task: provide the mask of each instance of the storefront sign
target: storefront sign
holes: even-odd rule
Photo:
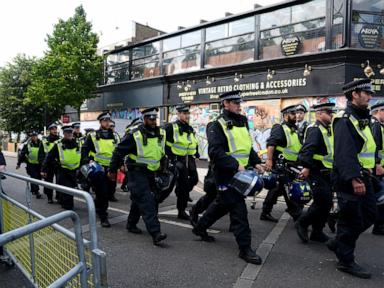
[[[299,38],[300,37],[294,36],[292,37],[286,38],[282,40],[281,45],[282,53],[286,56],[291,56],[297,54],[298,50],[299,52],[299,47],[301,42]]]
[[[363,26],[359,33],[358,37],[360,45],[364,48],[372,49],[375,48],[379,47],[380,33],[380,28],[379,26],[365,25],[367,26]]]

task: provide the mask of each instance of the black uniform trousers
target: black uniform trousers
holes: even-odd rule
[[[384,205],[380,205],[378,206],[377,207],[377,214],[376,218],[375,225],[379,226],[383,226],[384,224]]]
[[[206,194],[199,198],[197,202],[194,205],[194,212],[198,214],[200,214],[207,210],[209,206],[215,199],[217,195],[217,192],[213,171],[210,167],[207,174],[204,179],[204,190]]]
[[[336,255],[340,261],[347,263],[354,261],[354,251],[357,239],[366,230],[374,223],[376,215],[376,202],[372,186],[370,179],[365,179],[364,181],[366,188],[366,194],[363,196],[357,196],[351,193],[353,189],[351,184],[341,187],[337,187],[337,191],[339,208],[339,212],[336,236]]]
[[[230,215],[230,224],[240,250],[251,247],[251,231],[249,227],[248,214],[244,196],[232,189],[229,188],[226,190],[218,192],[217,196],[197,223],[196,228],[198,230],[206,230],[218,220],[225,215],[229,213]]]
[[[279,196],[283,196],[287,206],[287,212],[296,220],[301,214],[303,207],[303,205],[295,202],[289,199],[285,186],[290,181],[288,177],[280,175],[278,179],[278,184],[276,188],[269,190],[267,194],[263,203],[263,207],[262,212],[266,214],[272,213],[271,212],[273,208],[273,207],[277,202],[277,200]]]
[[[127,171],[128,183],[128,188],[131,194],[131,206],[130,211],[127,222],[127,227],[131,227],[135,226],[138,222],[141,216],[146,226],[148,233],[153,236],[161,232],[160,223],[158,219],[157,212],[157,204],[153,193],[154,175],[152,172],[146,171],[144,169],[136,169],[134,168]]]
[[[188,204],[189,194],[192,190],[194,186],[198,183],[198,175],[195,161],[194,157],[190,156],[186,157],[179,157],[178,155],[176,162],[176,167],[178,171],[177,176],[176,184],[175,193],[177,197],[177,207],[178,211],[185,211]],[[186,164],[188,160],[188,165]]]
[[[322,174],[319,172],[312,172],[311,170],[311,174],[308,178],[311,188],[313,196],[313,201],[311,205],[306,212],[300,216],[299,220],[302,225],[306,227],[312,225],[313,231],[322,231],[328,218],[330,209],[332,208],[333,202],[333,195],[331,185],[330,174]]]
[[[95,200],[95,204],[96,212],[100,218],[102,220],[106,218],[107,218],[108,214],[107,210],[109,205],[109,200],[108,202],[110,191],[116,187],[116,182],[110,180],[107,176],[107,167],[104,167],[104,171],[103,176],[98,177],[91,182],[91,184],[92,188],[96,195]]]
[[[56,168],[48,171],[47,170],[47,174],[45,178],[44,179],[46,182],[53,183],[53,179],[56,173]],[[44,194],[46,194],[48,199],[51,200],[53,199],[53,190],[48,188],[44,187]],[[60,200],[60,193],[56,191],[56,199],[59,200]]]
[[[76,170],[70,170],[63,168],[59,168],[57,174],[57,184],[68,187],[73,188],[77,188],[77,185]],[[60,193],[60,203],[63,209],[73,209],[74,203],[73,199],[73,195],[71,195],[64,193]]]
[[[32,178],[34,179],[41,180],[41,176],[40,171],[41,173],[41,168],[40,164],[33,164],[27,163],[26,170],[27,174]],[[31,190],[32,194],[34,194],[38,193],[39,189],[39,186],[31,183]]]

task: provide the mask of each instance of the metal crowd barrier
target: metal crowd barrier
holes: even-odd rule
[[[52,224],[35,232],[20,238],[5,245],[4,250],[6,254],[20,269],[31,281],[35,287],[47,287],[58,281],[71,270],[78,269],[79,262],[78,247],[76,239],[76,234],[56,224]],[[0,174],[26,182],[26,188],[25,192],[27,207],[6,195],[3,190],[2,184],[0,179],[0,227],[3,233],[6,233],[38,221],[42,219],[47,220],[46,218],[31,209],[31,200],[30,183],[34,184],[84,199],[87,206],[90,241],[81,239],[85,248],[85,258],[87,278],[87,285],[90,287],[102,288],[107,286],[106,259],[106,254],[98,248],[98,244],[96,224],[96,216],[94,202],[92,196],[88,193],[75,189],[35,179],[14,173],[2,172]],[[81,277],[77,276],[67,283],[65,287],[82,287]]]

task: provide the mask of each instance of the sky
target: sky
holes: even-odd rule
[[[42,57],[47,47],[45,40],[47,34],[51,34],[58,19],[67,19],[73,15],[75,8],[82,4],[87,14],[87,20],[93,23],[93,31],[99,34],[100,38],[99,46],[101,47],[129,38],[132,34],[132,21],[148,25],[165,32],[171,32],[176,31],[178,26],[189,27],[199,24],[200,18],[209,21],[223,18],[226,11],[235,14],[252,10],[255,3],[266,6],[284,1],[282,0],[194,0],[190,1],[182,0],[143,0],[135,1],[111,0],[105,1],[96,0],[2,0],[0,14],[0,38],[2,44],[0,50],[0,67],[11,61],[19,52],[31,56]]]

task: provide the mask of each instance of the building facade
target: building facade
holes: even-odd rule
[[[98,90],[99,97],[88,101],[83,108],[83,120],[100,110],[111,110],[115,118],[132,119],[139,114],[139,108],[157,105],[162,106],[160,119],[164,122],[174,120],[174,105],[185,102],[191,105],[192,117],[191,121],[198,134],[201,155],[206,155],[205,125],[219,112],[218,95],[224,92],[239,89],[244,97],[243,111],[248,118],[257,150],[264,148],[266,139],[273,124],[280,121],[280,108],[291,104],[302,103],[308,107],[314,102],[329,99],[342,108],[345,104],[341,87],[351,80],[370,76],[378,98],[384,96],[384,0],[313,0],[309,1],[290,1],[277,5],[258,8],[249,12],[202,24],[114,50],[105,55],[104,79]],[[311,113],[306,116],[311,120]]]

